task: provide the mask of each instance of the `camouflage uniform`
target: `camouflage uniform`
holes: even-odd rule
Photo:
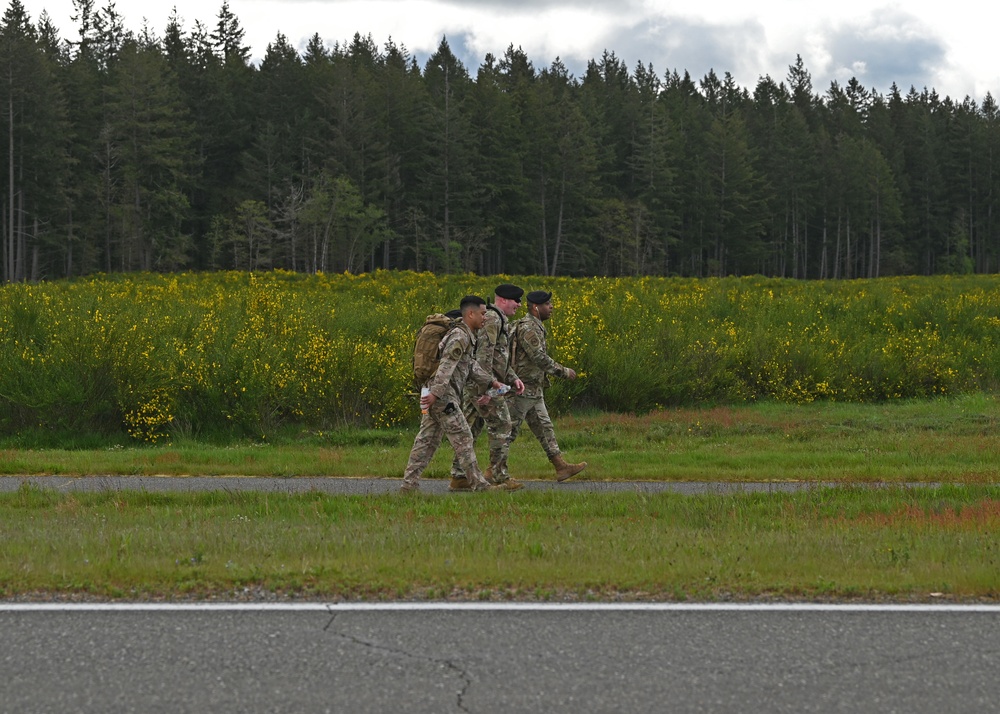
[[[502,483],[510,478],[507,466],[511,432],[511,418],[506,396],[491,399],[485,407],[475,403],[479,395],[467,386],[463,395],[464,413],[475,441],[485,426],[489,439],[490,469],[494,483]],[[496,380],[511,385],[519,378],[510,365],[510,348],[509,325],[503,313],[491,304],[487,309],[483,327],[477,333],[476,362]],[[465,473],[456,457],[452,467],[452,477],[458,479],[465,477]]]
[[[544,390],[549,384],[550,375],[569,378],[569,370],[552,359],[547,353],[546,332],[542,321],[529,313],[511,326],[511,333],[516,342],[513,358],[513,367],[525,386],[523,394],[514,397],[510,406],[511,422],[511,442],[517,438],[522,421],[527,421],[529,427],[538,439],[550,461],[559,456],[560,452],[556,439],[553,426],[544,401]]]
[[[439,348],[441,359],[435,374],[426,384],[437,399],[422,417],[419,431],[415,439],[403,477],[405,490],[417,488],[419,477],[431,460],[445,435],[454,449],[458,460],[465,470],[474,486],[486,486],[486,481],[477,463],[471,431],[461,408],[461,395],[469,379],[484,390],[492,384],[493,378],[474,361],[475,339],[469,327],[463,322],[449,332],[442,340]]]

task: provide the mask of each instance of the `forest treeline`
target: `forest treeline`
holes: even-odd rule
[[[800,57],[782,79],[762,76],[752,90],[712,71],[702,78],[640,64],[630,70],[612,51],[590,61],[582,77],[574,77],[558,59],[542,69],[514,45],[470,70],[443,41],[422,67],[404,46],[356,34],[352,41],[326,48],[317,32],[300,54],[279,31],[259,63],[253,63],[239,20],[224,1],[212,28],[198,22],[188,30],[174,12],[163,31],[127,29],[113,2],[99,9],[92,0],[73,0],[75,29],[65,39],[46,14],[32,20],[19,0],[11,0],[0,23],[0,143],[2,147],[2,281],[32,281],[102,272],[284,269],[302,272],[363,272],[377,269],[554,275],[761,275],[829,279],[908,274],[994,272],[1000,268],[1000,110],[992,95],[958,102],[926,88],[877,93],[855,79],[817,91]]]

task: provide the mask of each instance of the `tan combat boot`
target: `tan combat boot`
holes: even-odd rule
[[[484,476],[488,482],[496,485],[499,489],[513,492],[521,489],[524,487],[522,483],[513,478],[508,475],[502,480],[498,480],[494,478],[494,472],[493,467],[491,464],[484,473]],[[505,472],[505,469],[500,469],[501,473]]]
[[[452,476],[449,485],[449,491],[458,491],[463,492],[472,490],[472,483],[464,476]]]
[[[523,488],[524,484],[509,476],[507,479],[496,483],[498,489],[511,492],[519,490]]]
[[[574,464],[567,463],[561,454],[549,459],[556,470],[557,481],[562,482],[583,471],[587,467],[587,462],[582,462]]]

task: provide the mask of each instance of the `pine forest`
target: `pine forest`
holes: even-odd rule
[[[540,67],[512,42],[502,57],[487,55],[477,67],[465,67],[444,38],[422,66],[404,46],[355,33],[352,41],[325,47],[318,31],[301,53],[279,32],[258,61],[252,61],[239,20],[224,1],[213,22],[186,28],[174,12],[162,30],[129,30],[113,5],[74,0],[74,27],[63,35],[46,14],[31,19],[19,0],[11,0],[0,23],[0,212],[3,282],[33,282],[101,273],[283,270],[304,273],[363,273],[381,269],[458,273],[563,276],[762,276],[820,280],[1000,271],[1000,163],[1000,109],[992,95],[960,100],[939,96],[933,88],[896,87],[882,95],[855,80],[816,88],[801,58],[792,58],[785,78],[760,77],[754,87],[739,87],[728,72],[693,78],[686,70],[625,65],[610,49],[574,77],[559,60]]]

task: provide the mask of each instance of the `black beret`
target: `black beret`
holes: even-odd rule
[[[453,319],[460,318],[462,313],[460,309],[453,309],[446,312],[445,316]]]
[[[550,301],[552,293],[539,290],[527,293],[527,298],[528,302],[536,304],[543,304]]]
[[[519,302],[524,293],[523,289],[512,284],[506,283],[496,287],[495,292],[496,296]]]
[[[467,305],[477,306],[486,305],[486,301],[481,297],[474,295],[467,295],[460,300],[460,307],[463,311]]]

